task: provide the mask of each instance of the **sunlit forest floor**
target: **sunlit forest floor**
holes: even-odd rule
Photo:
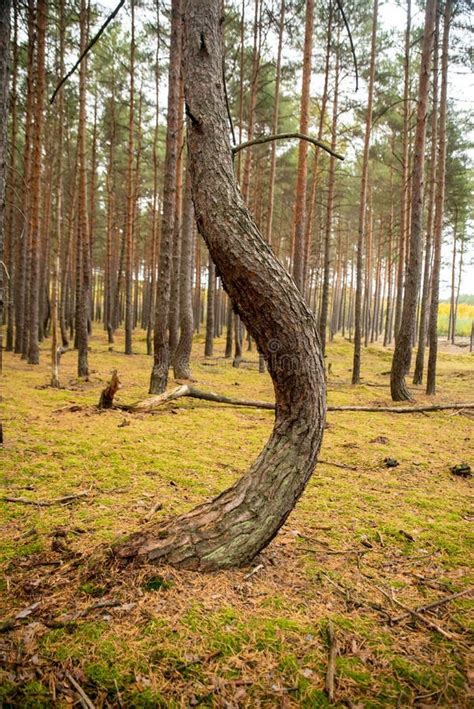
[[[5,445],[0,454],[5,495],[39,502],[86,491],[88,495],[48,507],[1,501],[1,565],[0,702],[1,706],[190,707],[330,707],[324,688],[328,656],[328,623],[334,628],[337,646],[334,706],[469,706],[469,621],[471,602],[467,595],[421,613],[421,618],[406,617],[399,603],[412,609],[467,589],[471,582],[474,510],[469,497],[471,481],[452,475],[449,467],[462,462],[473,463],[473,419],[468,411],[405,415],[339,412],[329,414],[319,465],[302,498],[277,538],[248,568],[205,575],[142,564],[120,566],[106,557],[112,541],[145,525],[151,511],[161,504],[154,521],[181,512],[215,495],[241,475],[266,441],[272,426],[273,412],[181,399],[151,415],[98,411],[95,407],[112,368],[117,368],[123,384],[117,401],[132,402],[146,397],[151,363],[141,332],[134,343],[138,353],[126,358],[120,337],[111,353],[98,325],[91,342],[89,383],[76,381],[76,352],[62,356],[62,390],[43,387],[48,381],[49,341],[43,344],[41,366],[31,367],[9,353],[5,354],[2,382]],[[330,404],[389,404],[390,354],[375,345],[363,353],[364,385],[350,387],[351,345],[340,338],[328,346]],[[223,341],[217,341],[215,358],[204,359],[201,335],[195,341],[193,371],[199,386],[238,398],[274,400],[270,378],[258,373],[256,352],[245,353],[246,363],[237,371],[223,356]],[[440,356],[438,401],[474,401],[474,357],[466,348]],[[417,403],[428,401],[421,388],[414,388]],[[394,458],[400,465],[387,469],[383,459]]]

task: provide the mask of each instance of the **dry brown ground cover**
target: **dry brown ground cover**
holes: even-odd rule
[[[46,342],[40,367],[32,367],[6,353],[2,381],[5,445],[0,454],[4,495],[37,502],[87,492],[69,503],[46,506],[0,501],[1,523],[0,706],[188,707],[469,706],[469,630],[472,595],[468,594],[415,616],[405,617],[399,602],[412,609],[469,589],[472,582],[472,481],[451,475],[450,465],[473,461],[473,420],[466,411],[405,415],[340,412],[329,414],[320,463],[301,501],[274,542],[249,568],[205,575],[146,565],[117,565],[107,554],[114,539],[146,524],[151,509],[155,520],[182,511],[219,492],[244,471],[271,431],[273,412],[227,407],[184,398],[150,416],[94,409],[112,367],[118,368],[124,386],[118,399],[127,403],[146,396],[150,366],[141,340],[133,357],[110,351],[98,327],[91,343],[90,363],[94,370],[88,383],[75,380],[76,353],[63,356],[61,391],[42,387],[48,380]],[[351,345],[339,340],[329,346],[331,404],[389,403],[388,375],[391,355],[374,346],[363,357],[367,383],[355,388],[349,385]],[[195,342],[194,374],[200,385],[234,397],[273,400],[269,376],[257,374],[255,353],[246,354],[249,363],[237,371],[222,356],[222,342],[214,359],[204,360],[202,338]],[[438,401],[474,401],[473,354],[441,354]],[[334,630],[337,648],[334,701],[330,704],[325,690],[329,626]],[[382,461],[394,457],[400,465],[388,469]],[[415,391],[418,404],[427,400],[421,389]]]

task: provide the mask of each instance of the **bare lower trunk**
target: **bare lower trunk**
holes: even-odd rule
[[[221,0],[203,0],[199,3],[185,0],[185,87],[188,121],[188,145],[197,225],[206,242],[225,289],[265,358],[275,387],[276,405],[275,427],[268,442],[253,466],[239,481],[214,500],[164,524],[150,527],[117,546],[116,553],[122,557],[141,555],[155,562],[166,562],[186,568],[206,570],[244,565],[270,542],[290,513],[312,474],[321,443],[325,418],[325,380],[316,322],[294,283],[260,235],[236,187],[229,141],[222,80]]]

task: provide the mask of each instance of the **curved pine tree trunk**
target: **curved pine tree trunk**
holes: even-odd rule
[[[248,472],[235,484],[212,501],[166,523],[152,526],[117,546],[116,552],[120,557],[146,556],[150,561],[170,563],[185,568],[207,570],[241,565],[249,561],[270,542],[290,513],[312,474],[322,439],[326,409],[324,372],[316,322],[295,284],[260,234],[237,188],[232,161],[222,83],[222,33],[220,0],[186,0],[185,5],[185,43],[184,64],[188,127],[188,143],[196,221],[234,306],[266,359],[275,390],[276,414],[274,429],[265,447]]]

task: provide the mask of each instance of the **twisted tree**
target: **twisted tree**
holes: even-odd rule
[[[151,525],[115,547],[116,554],[121,557],[143,556],[152,561],[169,563],[185,568],[207,570],[241,565],[249,561],[271,541],[287,518],[304,489],[314,469],[322,439],[326,409],[326,391],[323,365],[316,322],[294,282],[260,234],[240,194],[235,178],[226,115],[222,70],[223,54],[221,0],[186,0],[184,4],[184,73],[189,157],[196,221],[232,303],[265,358],[274,384],[276,405],[274,429],[262,452],[246,474],[217,498],[165,523]]]

